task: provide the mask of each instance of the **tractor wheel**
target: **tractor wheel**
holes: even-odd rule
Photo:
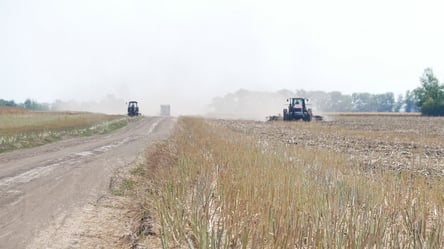
[[[304,114],[303,120],[306,122],[310,122],[312,118],[311,117],[310,113],[306,112]]]

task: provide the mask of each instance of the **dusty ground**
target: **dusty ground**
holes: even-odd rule
[[[328,117],[328,121],[307,123],[303,122],[262,122],[256,121],[213,119],[208,121],[212,125],[225,127],[234,131],[254,138],[257,143],[265,147],[271,147],[277,144],[284,144],[290,147],[302,146],[315,151],[324,150],[342,154],[358,167],[368,171],[379,171],[404,172],[424,175],[430,177],[444,177],[444,118],[430,118],[407,115],[367,115],[345,116],[336,115]],[[169,164],[161,159],[174,157],[168,154],[168,150],[159,149],[150,156],[151,160],[147,165],[151,170],[155,170],[155,165]],[[154,234],[142,240],[143,248],[162,248],[158,235]],[[154,232],[159,231],[159,224],[152,222]]]
[[[127,170],[137,165],[137,159],[147,146],[167,137],[174,126],[176,120],[169,118],[152,118],[142,120],[110,134],[85,138],[72,139],[39,147],[0,155],[0,248],[127,248],[132,246],[134,221],[139,209],[134,207],[130,199],[113,195],[111,190],[117,171]]]
[[[349,116],[335,116],[327,117],[328,121],[307,123],[301,122],[266,122],[231,120],[212,120],[215,124],[225,126],[235,131],[255,137],[262,143],[284,143],[290,145],[298,145],[328,150],[346,154],[350,159],[356,161],[357,166],[372,170],[391,170],[406,171],[431,176],[444,177],[444,118],[431,118],[416,116],[365,115]]]
[[[318,152],[340,153],[341,163],[343,158],[347,160],[347,166],[355,166],[361,170],[355,172],[364,176],[371,175],[379,177],[384,174],[371,174],[372,171],[385,173],[402,172],[413,178],[418,175],[436,178],[440,184],[444,175],[444,118],[428,118],[419,116],[399,115],[372,115],[343,116],[337,115],[329,117],[326,122],[265,122],[238,120],[211,119],[207,121],[212,125],[224,127],[252,138],[252,141],[274,153],[278,145],[284,145],[289,148],[293,148],[297,151],[314,152],[308,155],[316,157]],[[155,165],[161,165],[165,163],[164,159],[174,158],[167,150],[160,149],[151,157],[153,165],[146,166],[151,170],[155,170]],[[160,243],[159,234],[154,234],[143,241],[145,248],[162,248]],[[160,231],[159,219],[154,218],[152,223],[154,233]],[[287,156],[282,153],[283,158],[291,160]],[[146,188],[142,193],[146,193],[150,188]],[[166,165],[175,163],[166,161]],[[322,156],[326,153],[318,153]]]
[[[159,163],[161,150],[155,150],[146,157],[142,153],[146,147],[165,138],[174,127],[175,121],[171,119],[147,118],[112,134],[70,140],[33,149],[0,155],[0,248],[161,248],[154,227],[151,235],[137,236],[140,228],[143,208],[131,197],[111,194],[138,164],[144,163],[154,167]],[[328,118],[326,122],[265,122],[234,120],[209,120],[214,125],[220,125],[255,138],[262,146],[272,146],[276,143],[332,151],[343,154],[365,170],[385,170],[409,172],[429,176],[442,177],[444,173],[444,118],[428,118],[416,116],[363,116],[333,116]],[[142,162],[147,159],[151,162]]]

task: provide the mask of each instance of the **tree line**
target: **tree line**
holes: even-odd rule
[[[290,97],[301,96],[312,100],[312,104],[315,110],[325,112],[420,112],[424,115],[431,116],[444,116],[444,85],[439,82],[431,68],[426,68],[419,80],[421,85],[413,90],[406,91],[405,94],[401,94],[396,97],[392,92],[388,92],[379,94],[361,93],[344,94],[338,91],[329,92],[319,91],[307,91],[302,89],[293,91],[285,89],[275,92],[260,92],[241,89],[234,93],[230,93],[222,97],[214,98],[210,104],[211,112],[216,113],[229,114],[233,113],[242,115],[242,117],[258,115],[262,115],[265,111],[274,113],[282,107],[283,100]],[[8,100],[0,99],[0,106],[19,107],[31,110],[69,110],[72,108],[90,111],[97,109],[98,106],[103,106],[99,111],[103,111],[116,103],[119,103],[113,110],[120,107],[122,100],[110,95],[99,102],[84,104],[79,104],[75,102],[65,102],[58,100],[51,104],[45,103],[40,103],[29,98],[22,103],[17,103],[12,100]]]
[[[250,91],[245,89],[241,89],[233,93],[228,94],[223,97],[214,98],[211,103],[211,113],[215,115],[220,114],[223,116],[245,118],[258,118],[278,114],[287,105],[285,99],[298,96],[309,99],[314,112],[418,112],[419,109],[415,103],[415,96],[413,91],[409,91],[396,97],[390,92],[380,94],[362,93],[344,94],[338,91],[329,92],[321,91],[307,91],[302,89],[293,91],[285,89],[275,92],[268,92]]]
[[[0,106],[13,107],[18,107],[23,108],[28,110],[45,111],[82,111],[91,112],[114,113],[118,113],[122,110],[126,110],[125,100],[116,97],[112,95],[108,95],[97,101],[81,102],[72,100],[68,101],[56,100],[51,103],[41,103],[36,101],[29,98],[22,103],[17,103],[13,100],[8,100],[0,99]]]
[[[24,100],[26,101],[22,103],[17,103],[13,100],[8,100],[0,99],[0,106],[13,107],[19,107],[30,110],[46,111],[50,110],[50,107],[51,105],[47,103],[40,103],[34,100],[28,99]]]
[[[252,91],[241,89],[234,93],[227,94],[223,97],[214,98],[210,106],[213,113],[240,113],[242,116],[249,115],[251,111],[258,112],[258,108],[264,107],[268,110],[272,110],[271,105],[276,111],[278,105],[288,98],[297,96],[311,99],[312,106],[315,111],[322,112],[420,112],[424,115],[429,116],[444,116],[444,85],[440,84],[433,72],[432,68],[426,68],[420,78],[420,86],[415,89],[406,91],[406,92],[395,97],[394,93],[390,92],[377,94],[367,93],[360,93],[344,94],[338,91],[329,92],[321,91],[307,91],[302,89],[293,91],[286,89],[271,93]]]
[[[378,94],[364,93],[360,93],[344,94],[338,91],[329,92],[319,91],[313,91],[297,90],[294,92],[287,90],[282,90],[277,93],[285,98],[297,96],[305,97],[310,99],[315,109],[324,112],[415,112],[419,111],[415,103],[415,97],[412,91],[407,91],[404,95],[400,94],[396,99],[394,93],[390,92]]]

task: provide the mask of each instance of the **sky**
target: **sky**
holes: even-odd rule
[[[0,0],[0,98],[21,102],[28,98],[49,103],[57,99],[66,100],[91,101],[110,94],[126,100],[138,100],[147,110],[154,111],[161,104],[172,103],[177,114],[202,113],[212,98],[242,89],[260,91],[294,90],[298,89],[332,91],[382,93],[386,92],[403,93],[419,86],[419,78],[425,68],[432,67],[439,80],[444,81],[444,33],[441,28],[444,21],[444,4],[437,0],[312,0],[308,1],[286,0],[225,0],[219,1],[196,0]]]

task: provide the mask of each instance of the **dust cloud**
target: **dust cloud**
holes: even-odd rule
[[[273,1],[255,0],[238,1],[232,0],[217,1],[189,0],[145,1],[141,0],[121,1],[89,0],[67,1],[2,0],[0,4],[0,38],[0,63],[0,98],[22,102],[27,98],[42,102],[51,103],[58,99],[65,103],[60,107],[107,113],[126,113],[126,102],[133,100],[140,102],[141,112],[146,115],[157,115],[161,104],[170,104],[173,115],[235,114],[236,117],[261,119],[265,116],[280,113],[285,105],[285,98],[264,97],[266,92],[282,89],[297,89],[351,92],[389,92],[401,93],[418,85],[418,76],[426,66],[442,65],[444,36],[438,31],[444,17],[438,13],[441,7],[437,2],[430,5],[419,1],[391,3],[379,0],[370,5],[352,4],[348,1],[301,2],[286,0]],[[257,92],[257,96],[232,106],[215,106],[213,98],[224,98],[242,88]],[[397,11],[401,3],[407,11]],[[376,11],[380,17],[375,21]]]
[[[205,98],[200,97],[196,94],[194,98],[180,97],[174,94],[154,95],[148,99],[149,91],[144,91],[131,97],[120,97],[110,94],[98,100],[80,102],[75,100],[67,101],[57,100],[52,106],[53,110],[85,111],[112,114],[126,114],[127,108],[127,103],[132,100],[138,101],[140,112],[146,116],[155,116],[160,115],[160,105],[167,104],[171,106],[171,115],[175,116],[186,115],[198,115],[213,118],[238,119],[243,119],[264,121],[270,116],[277,116],[282,115],[283,109],[288,107],[287,99],[291,97],[302,96],[298,91],[294,92],[284,89],[276,92],[268,91],[256,91],[244,89],[239,89],[237,91],[216,97],[208,96]],[[319,114],[321,109],[318,101],[314,100],[310,100],[310,108],[312,108],[315,114]],[[308,92],[306,96],[311,96]]]
[[[138,101],[139,108],[142,115],[149,116],[155,116],[160,115],[160,105],[167,104],[171,106],[171,115],[175,116],[182,115],[204,115],[209,108],[207,104],[202,104],[198,101],[193,103],[184,99],[167,97],[163,98],[159,97],[150,99],[140,98],[132,97],[134,98],[123,98],[112,95],[108,95],[95,101],[85,101],[71,100],[67,101],[61,100],[57,100],[52,104],[51,109],[55,111],[81,111],[98,113],[126,115],[127,109],[127,105],[129,101]]]
[[[210,105],[210,111],[206,116],[217,118],[240,119],[244,119],[264,121],[268,116],[277,115],[282,115],[282,111],[287,105],[285,100],[294,95],[289,91],[274,92],[256,91],[252,91],[241,89],[235,92],[227,94],[223,97],[217,97],[213,99]]]

